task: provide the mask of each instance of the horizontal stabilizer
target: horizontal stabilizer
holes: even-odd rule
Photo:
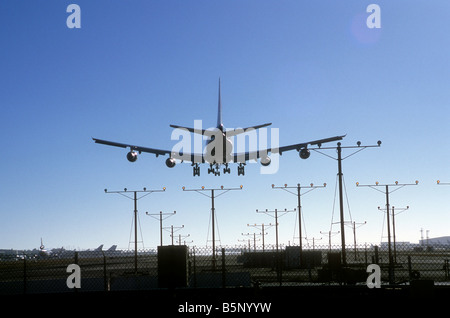
[[[267,123],[265,124],[264,124],[248,127],[240,129],[227,129],[226,131],[226,135],[227,137],[231,137],[236,135],[248,132],[248,130],[253,129],[257,129],[269,126],[273,123]]]
[[[170,125],[170,127],[178,129],[184,129],[192,133],[200,134],[206,136],[211,136],[218,132],[219,128],[200,129],[193,128],[175,125]]]

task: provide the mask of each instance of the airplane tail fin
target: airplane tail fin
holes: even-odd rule
[[[221,91],[221,81],[219,76],[218,99],[218,107],[217,124],[216,128],[223,132],[226,132],[227,136],[229,137],[244,133],[251,129],[257,129],[269,126],[272,123],[267,123],[244,128],[235,130],[233,129],[225,131],[222,120],[222,114]],[[214,130],[200,129],[187,127],[176,125],[169,125],[173,128],[185,129],[192,133],[201,134],[205,136],[211,136],[214,134]]]
[[[113,245],[106,251],[111,252],[116,251],[117,245]]]
[[[220,77],[219,79],[219,83],[218,104],[218,109],[217,124],[216,128],[222,131],[223,131],[222,114],[221,93],[221,88]],[[170,127],[175,128],[181,129],[185,129],[192,133],[201,134],[207,136],[211,136],[213,133],[213,131],[205,129],[199,129],[182,126],[176,125],[170,125]]]
[[[222,113],[221,95],[221,85],[220,76],[219,79],[219,84],[218,101],[218,111],[217,124],[217,128],[223,130]]]

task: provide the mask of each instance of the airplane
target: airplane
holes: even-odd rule
[[[181,151],[177,151],[167,150],[145,147],[93,138],[95,143],[123,148],[129,148],[130,150],[127,154],[127,160],[134,163],[137,159],[139,154],[143,152],[155,154],[157,158],[160,155],[169,155],[165,162],[167,167],[172,168],[175,166],[178,160],[191,162],[193,169],[193,176],[200,176],[200,169],[199,164],[206,163],[211,164],[207,174],[220,175],[220,165],[224,165],[223,174],[230,173],[229,163],[239,163],[238,169],[238,176],[245,175],[244,167],[247,161],[252,160],[260,159],[261,165],[266,166],[270,165],[271,159],[268,153],[282,155],[283,151],[298,150],[300,158],[305,159],[309,158],[310,152],[308,149],[308,145],[321,147],[322,144],[343,139],[346,135],[337,136],[285,146],[254,151],[249,151],[238,153],[233,153],[233,145],[230,137],[265,127],[270,126],[272,123],[267,123],[248,127],[241,129],[225,129],[222,119],[221,86],[219,77],[218,107],[217,124],[215,128],[211,129],[203,129],[193,128],[176,125],[169,125],[173,128],[186,130],[191,133],[200,134],[207,137],[206,144],[206,153],[185,153]]]
[[[39,256],[42,257],[47,257],[48,255],[47,250],[45,250],[45,246],[43,245],[43,241],[41,237],[41,242]]]

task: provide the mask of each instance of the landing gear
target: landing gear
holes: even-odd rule
[[[216,176],[220,176],[221,173],[220,169],[220,165],[222,164],[214,163],[210,163],[210,167],[208,169],[208,174],[213,174]],[[193,168],[193,176],[200,176],[200,168],[198,164],[199,163],[192,164]],[[242,175],[243,177],[245,174],[245,163],[240,163],[238,167],[238,176]],[[230,174],[231,170],[228,163],[225,163],[224,166],[223,170],[223,174]]]
[[[240,163],[238,167],[238,176],[243,175],[244,177],[245,173],[245,169],[244,171],[245,163]]]
[[[212,173],[216,176],[220,176],[219,165],[220,164],[215,164],[215,166],[213,163],[210,164],[210,168],[208,168],[208,174]]]
[[[193,174],[194,178],[196,176],[200,176],[200,168],[198,164],[198,163],[193,164],[195,163],[192,164],[193,168]]]

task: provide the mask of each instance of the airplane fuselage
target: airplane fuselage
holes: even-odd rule
[[[206,141],[206,146],[205,161],[211,164],[227,164],[233,161],[232,151],[233,153],[233,144],[230,138],[229,139],[224,131],[217,127],[214,133],[211,138]]]

